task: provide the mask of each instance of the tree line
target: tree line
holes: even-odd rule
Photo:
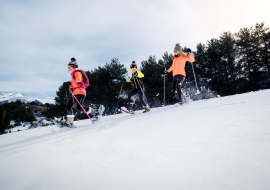
[[[22,104],[25,104],[18,100],[15,102],[6,103],[0,106],[0,134],[2,134],[4,133],[6,129],[8,129],[14,127],[10,125],[10,121],[13,120],[15,121],[15,126],[20,125],[22,121],[23,122],[30,122],[36,120],[36,119],[30,107],[28,108],[23,107]],[[34,103],[29,103],[32,105],[37,105]]]
[[[242,28],[237,33],[233,34],[229,32],[222,33],[218,39],[211,39],[205,44],[198,43],[196,51],[193,51],[195,58],[193,65],[197,80],[201,93],[196,95],[195,81],[192,66],[189,62],[185,66],[186,74],[186,78],[183,86],[183,90],[192,100],[211,98],[218,95],[224,96],[270,88],[270,32],[269,27],[266,27],[264,23],[256,24],[254,27]],[[113,58],[111,62],[90,71],[85,71],[91,85],[87,89],[87,95],[85,101],[85,106],[98,107],[99,104],[103,104],[106,108],[105,112],[109,114],[117,113],[116,107],[121,87],[122,91],[118,105],[119,108],[127,103],[127,94],[132,88],[129,83],[122,82],[122,78],[126,78],[132,74],[122,65],[117,58]],[[146,60],[142,61],[140,69],[144,75],[143,81],[145,85],[145,94],[150,107],[157,107],[163,105],[164,97],[164,79],[165,81],[165,104],[172,104],[176,102],[172,95],[172,83],[173,77],[171,73],[163,77],[164,70],[169,68],[172,64],[172,54],[165,52],[162,57],[162,59],[156,60],[155,56],[151,56]],[[50,109],[43,113],[48,117],[59,116],[66,116],[66,99],[69,95],[61,85],[57,92],[56,105],[50,105]],[[138,109],[142,108],[138,100],[139,99],[135,99],[136,104]],[[186,52],[186,46],[182,51]],[[80,117],[85,118],[82,114]]]

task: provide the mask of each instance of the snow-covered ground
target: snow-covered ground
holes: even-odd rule
[[[7,134],[0,136],[0,189],[7,190],[15,190],[19,189],[28,190],[72,190],[76,189],[99,190],[179,190],[215,190],[266,190],[270,188],[270,89],[261,91],[201,101],[191,102],[182,107],[171,106],[153,109],[148,113],[131,116],[127,114],[122,114],[105,117],[98,123],[92,125],[89,120],[76,121],[77,128],[59,128],[55,126],[41,127],[29,130]]]

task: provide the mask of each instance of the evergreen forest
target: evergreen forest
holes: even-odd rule
[[[236,33],[225,32],[220,35],[218,39],[209,39],[206,44],[199,43],[193,51],[195,58],[195,62],[191,63],[187,62],[185,68],[186,74],[186,78],[183,85],[183,90],[186,95],[193,100],[204,99],[220,96],[226,96],[264,89],[270,88],[270,29],[263,23],[258,23],[254,26],[242,28]],[[85,106],[98,107],[101,103],[106,107],[105,114],[111,114],[118,113],[117,104],[119,108],[127,103],[127,95],[129,91],[133,89],[130,83],[122,82],[122,78],[127,78],[131,76],[130,70],[125,67],[117,58],[113,58],[111,62],[90,71],[85,71],[91,85],[87,89],[87,95],[85,101]],[[144,73],[143,81],[145,86],[145,95],[150,107],[158,107],[164,105],[164,91],[165,93],[165,105],[172,104],[176,102],[172,94],[172,81],[173,79],[172,72],[164,76],[164,70],[169,68],[172,64],[172,60],[173,54],[165,52],[160,60],[157,60],[155,56],[151,55],[148,59],[141,62],[141,67],[137,69]],[[50,109],[45,111],[44,115],[50,118],[57,116],[62,116],[66,115],[66,102],[69,95],[61,85],[57,92],[56,105],[49,105]],[[135,100],[136,109],[141,109],[142,105],[138,102],[138,96]],[[196,89],[195,76],[200,92],[200,94],[196,93]],[[78,113],[78,118],[87,118],[82,114]],[[188,47],[183,47],[185,52]],[[119,99],[119,93],[121,89],[121,94]],[[165,82],[165,91],[164,88],[164,80]]]

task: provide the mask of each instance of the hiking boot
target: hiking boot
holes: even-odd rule
[[[133,112],[133,104],[129,102],[127,105],[127,110],[131,112]]]
[[[150,111],[150,108],[147,106],[143,106],[144,109],[146,109],[142,112],[145,113]]]

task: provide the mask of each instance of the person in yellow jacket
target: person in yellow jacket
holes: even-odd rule
[[[189,50],[188,48],[188,55],[185,54],[182,50],[182,48],[178,42],[175,46],[174,51],[173,63],[172,66],[164,73],[166,74],[169,72],[173,71],[173,94],[177,89],[177,95],[179,103],[182,104],[183,102],[182,92],[181,87],[184,81],[186,76],[185,69],[185,65],[187,61],[192,62],[194,62],[195,61],[194,56],[191,52],[190,48]]]
[[[138,93],[140,101],[143,105],[144,111],[145,112],[143,113],[151,111],[150,110],[143,97],[143,93],[145,89],[144,86],[142,79],[144,76],[144,75],[141,71],[137,70],[137,65],[135,61],[133,61],[130,66],[130,68],[132,71],[132,77],[127,79],[123,78],[123,81],[128,82],[132,82],[134,88],[128,95],[128,108],[131,112],[132,110],[131,97],[136,94]]]

